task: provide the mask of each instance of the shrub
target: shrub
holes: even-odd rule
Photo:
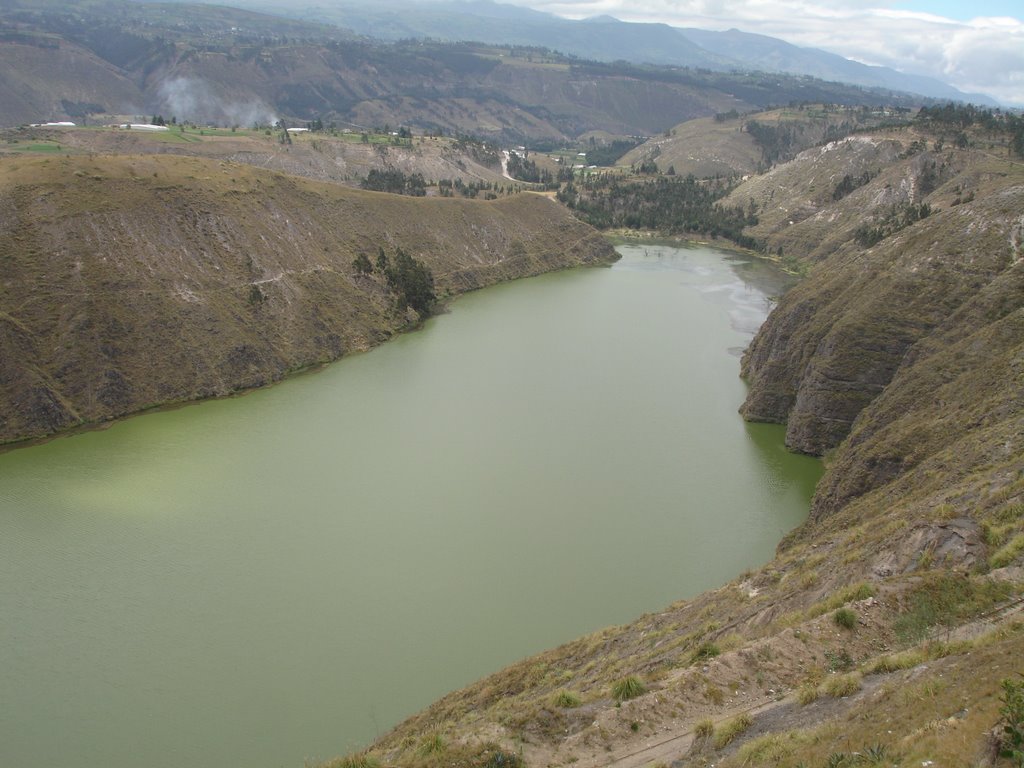
[[[694,729],[694,735],[696,739],[707,739],[714,733],[714,724],[712,720],[708,719],[704,719],[697,723]]]
[[[857,616],[855,612],[848,608],[840,608],[833,613],[833,620],[837,626],[847,630],[853,630],[857,624]]]
[[[715,749],[722,749],[733,741],[751,726],[753,721],[749,714],[743,713],[733,718],[722,725],[715,733],[713,742]]]
[[[862,750],[860,756],[860,762],[870,765],[881,765],[888,762],[887,747],[883,744],[879,744],[869,745]]]
[[[1002,738],[1000,748],[1000,756],[1008,759],[1019,768],[1024,768],[1024,678],[1020,682],[1005,678],[1002,682],[1003,694],[1000,699],[1003,705],[1000,710],[1002,729]]]
[[[897,635],[903,642],[916,642],[925,638],[933,626],[955,624],[989,609],[1009,595],[1012,589],[1007,584],[984,580],[967,579],[949,574],[939,574],[926,580],[916,587],[908,597],[909,609],[893,624]]]
[[[647,689],[639,678],[633,675],[631,675],[614,683],[612,690],[612,695],[615,700],[620,702],[636,698],[645,693]]]

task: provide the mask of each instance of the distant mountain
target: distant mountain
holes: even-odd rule
[[[544,47],[577,57],[606,62],[621,60],[634,63],[704,68],[718,71],[753,70],[801,75],[870,87],[879,87],[937,98],[995,106],[996,102],[986,95],[965,93],[938,79],[901,73],[890,68],[865,65],[819,49],[799,47],[771,37],[734,30],[723,32],[673,27],[663,24],[623,22],[605,14],[578,22],[534,10],[485,0],[444,0],[428,3],[411,0],[369,3],[364,0],[340,0],[329,5],[288,6],[283,0],[232,0],[237,5],[306,20],[332,23],[380,40],[394,40],[425,37],[450,41],[466,41]]]
[[[996,106],[996,101],[982,94],[967,94],[937,79],[924,76],[902,73],[887,67],[865,65],[819,49],[798,47],[775,38],[733,29],[723,32],[685,28],[678,30],[687,40],[724,59],[737,62],[749,68],[765,71],[807,75],[826,80],[832,80],[870,87],[880,87],[920,94],[933,98],[969,101],[977,104]]]
[[[234,0],[237,5],[298,19],[336,24],[359,34],[385,41],[419,38],[456,42],[466,41],[547,48],[584,59],[608,62],[619,60],[653,64],[730,69],[733,63],[704,50],[681,35],[676,29],[664,24],[631,24],[606,16],[583,21],[573,21],[530,9],[483,0],[443,0],[429,3],[401,1],[369,4],[361,0],[348,0],[323,6],[311,5],[293,8],[280,0]]]

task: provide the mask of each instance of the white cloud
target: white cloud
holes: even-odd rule
[[[938,14],[892,9],[892,3],[878,0],[870,8],[851,0],[511,0],[519,4],[573,18],[607,14],[629,21],[644,21],[722,30],[732,28],[773,36],[801,46],[821,48],[866,63],[888,66],[905,72],[932,76],[946,81],[967,92],[983,92],[1007,104],[1024,105],[1024,21],[1008,17],[981,17],[965,22],[945,18]]]

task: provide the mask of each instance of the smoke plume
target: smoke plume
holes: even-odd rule
[[[273,110],[261,100],[256,98],[246,101],[233,100],[219,96],[207,81],[193,77],[176,77],[162,82],[158,88],[158,97],[162,105],[162,112],[166,117],[175,116],[181,121],[227,125],[250,126],[254,124],[275,124],[278,119]]]

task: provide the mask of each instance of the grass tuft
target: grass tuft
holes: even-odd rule
[[[694,735],[696,739],[709,739],[714,732],[714,722],[710,719],[705,719],[698,722],[695,726],[694,731]]]
[[[447,744],[443,736],[437,732],[433,732],[422,741],[419,748],[420,755],[427,756],[443,753],[447,749]]]
[[[709,641],[701,643],[695,651],[692,658],[692,663],[703,661],[720,655],[721,649],[714,643]]]
[[[836,625],[847,630],[853,630],[857,625],[857,614],[852,610],[848,608],[839,608],[832,615],[833,620]]]
[[[829,678],[823,685],[823,689],[826,694],[834,698],[840,698],[851,695],[862,688],[860,673],[850,673],[850,674],[834,676]]]
[[[801,706],[805,706],[817,700],[820,695],[820,690],[818,685],[812,682],[808,682],[800,686],[797,692],[797,698],[798,702]]]
[[[615,700],[620,702],[636,698],[647,692],[647,690],[641,679],[633,674],[614,683],[612,690],[612,695]]]
[[[1011,564],[1024,552],[1024,534],[1020,534],[1016,536],[994,553],[990,559],[989,563],[992,568],[1001,568]]]

